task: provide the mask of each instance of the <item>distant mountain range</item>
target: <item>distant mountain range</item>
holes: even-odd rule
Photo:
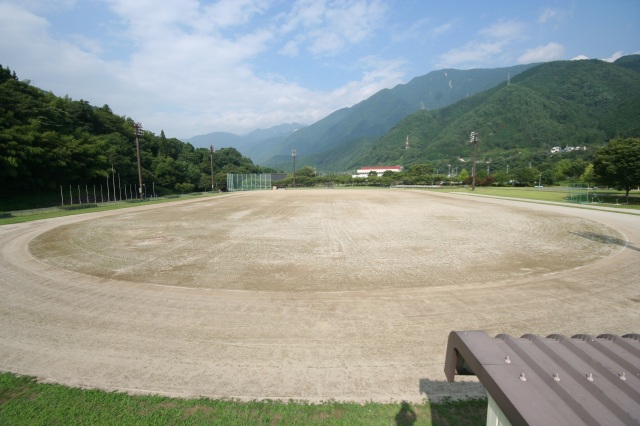
[[[210,145],[234,147],[258,164],[284,170],[291,170],[291,150],[296,149],[298,166],[310,165],[322,171],[349,171],[362,166],[397,164],[406,166],[419,163],[447,162],[466,154],[470,130],[478,131],[483,147],[483,155],[497,157],[522,154],[522,149],[541,152],[553,146],[601,145],[614,136],[640,136],[640,55],[629,55],[610,63],[597,60],[561,61],[493,69],[456,70],[450,69],[435,71],[390,89],[385,89],[349,108],[343,108],[308,126],[293,123],[256,131],[244,136],[218,132],[186,139],[196,147],[206,147]],[[410,148],[405,150],[405,141],[409,136]]]
[[[407,116],[382,137],[350,156],[343,153],[349,164],[400,164],[406,166],[419,163],[440,161],[444,165],[462,157],[469,157],[471,151],[469,141],[470,131],[476,131],[479,135],[482,158],[512,160],[511,165],[528,157],[539,164],[549,157],[552,147],[578,146],[585,147],[591,152],[614,137],[640,137],[640,54],[621,58],[613,63],[597,60],[557,61],[538,65],[491,89],[442,109],[431,111],[420,111]],[[409,134],[412,142],[410,149],[405,149],[405,136]]]
[[[269,155],[270,150],[275,146],[277,146],[299,129],[306,127],[305,125],[297,123],[291,123],[287,124],[283,124],[266,129],[257,129],[245,135],[241,135],[225,132],[214,132],[203,135],[196,136],[186,139],[181,139],[185,142],[191,143],[195,147],[209,148],[212,144],[217,149],[225,147],[231,147],[236,149],[255,161]],[[251,155],[247,155],[250,151]]]
[[[401,84],[391,89],[384,89],[352,107],[338,110],[308,127],[297,123],[285,124],[264,130],[257,130],[245,136],[222,132],[216,132],[184,139],[196,147],[222,146],[235,148],[258,164],[277,167],[281,166],[288,167],[291,151],[295,149],[303,162],[310,155],[327,151],[346,143],[365,140],[370,141],[380,137],[406,116],[421,109],[430,110],[444,107],[479,92],[486,90],[536,65],[532,64],[505,68],[464,70],[447,69],[433,72],[413,79],[408,84]],[[330,165],[323,162],[319,167],[324,168]]]

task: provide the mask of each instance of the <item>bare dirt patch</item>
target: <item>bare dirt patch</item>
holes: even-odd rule
[[[483,389],[473,378],[452,384],[444,382],[443,366],[447,334],[452,330],[479,329],[491,334],[621,334],[640,331],[640,216],[607,211],[412,191],[269,191],[226,195],[168,205],[148,206],[0,227],[0,370],[38,376],[46,380],[70,385],[188,397],[370,401],[419,401],[423,398],[483,396]]]
[[[619,233],[599,223],[549,212],[530,212],[521,206],[499,207],[477,203],[472,205],[440,200],[436,202],[422,193],[353,191],[323,191],[291,192],[259,192],[231,201],[209,201],[111,217],[58,227],[37,237],[30,245],[32,254],[57,267],[106,278],[190,287],[274,291],[331,291],[446,286],[472,281],[486,282],[560,271],[577,267],[620,250],[620,246],[607,242],[621,239]],[[600,240],[584,238],[585,234],[601,236]]]

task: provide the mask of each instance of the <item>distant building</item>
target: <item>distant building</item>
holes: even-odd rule
[[[376,172],[377,176],[381,176],[387,171],[398,172],[402,172],[403,168],[402,166],[374,166],[372,167],[363,167],[357,170],[357,174],[351,176],[354,178],[365,178],[369,176],[371,172]]]
[[[550,154],[554,154],[562,152],[582,151],[586,151],[588,147],[584,146],[577,146],[573,147],[567,146],[564,148],[562,148],[558,146],[550,148]]]

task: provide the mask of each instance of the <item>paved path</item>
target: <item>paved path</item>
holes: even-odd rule
[[[0,369],[69,385],[188,397],[370,401],[418,401],[424,398],[483,396],[482,388],[473,378],[446,384],[442,368],[447,336],[450,330],[481,329],[491,334],[624,333],[640,331],[640,216],[599,210],[407,190],[355,191],[271,191],[236,194],[0,227]]]

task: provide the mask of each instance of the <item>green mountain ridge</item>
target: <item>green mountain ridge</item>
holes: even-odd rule
[[[590,151],[614,137],[637,137],[640,133],[640,118],[637,113],[640,102],[640,74],[636,69],[640,56],[622,58],[621,64],[593,60],[549,62],[532,68],[511,79],[510,84],[504,83],[452,105],[435,111],[418,111],[406,117],[385,135],[358,154],[352,155],[344,164],[353,168],[364,165],[399,164],[404,166],[429,162],[449,164],[459,158],[470,156],[469,136],[471,131],[479,132],[481,156],[487,161],[496,156],[513,157],[523,150],[547,154],[553,146],[586,146]],[[406,135],[410,135],[411,147],[407,151],[404,144]],[[343,147],[345,152],[357,152],[351,147]]]
[[[505,68],[462,70],[449,69],[433,71],[423,76],[417,77],[405,84],[398,85],[391,89],[383,89],[365,100],[351,107],[338,110],[321,120],[291,135],[279,146],[274,147],[271,152],[274,156],[268,159],[263,157],[257,158],[247,153],[256,162],[280,168],[290,168],[290,151],[295,148],[302,164],[313,164],[325,170],[343,170],[342,165],[344,151],[350,154],[359,151],[360,147],[351,146],[371,143],[381,137],[407,115],[425,109],[441,108],[488,89],[536,65],[530,64]]]

